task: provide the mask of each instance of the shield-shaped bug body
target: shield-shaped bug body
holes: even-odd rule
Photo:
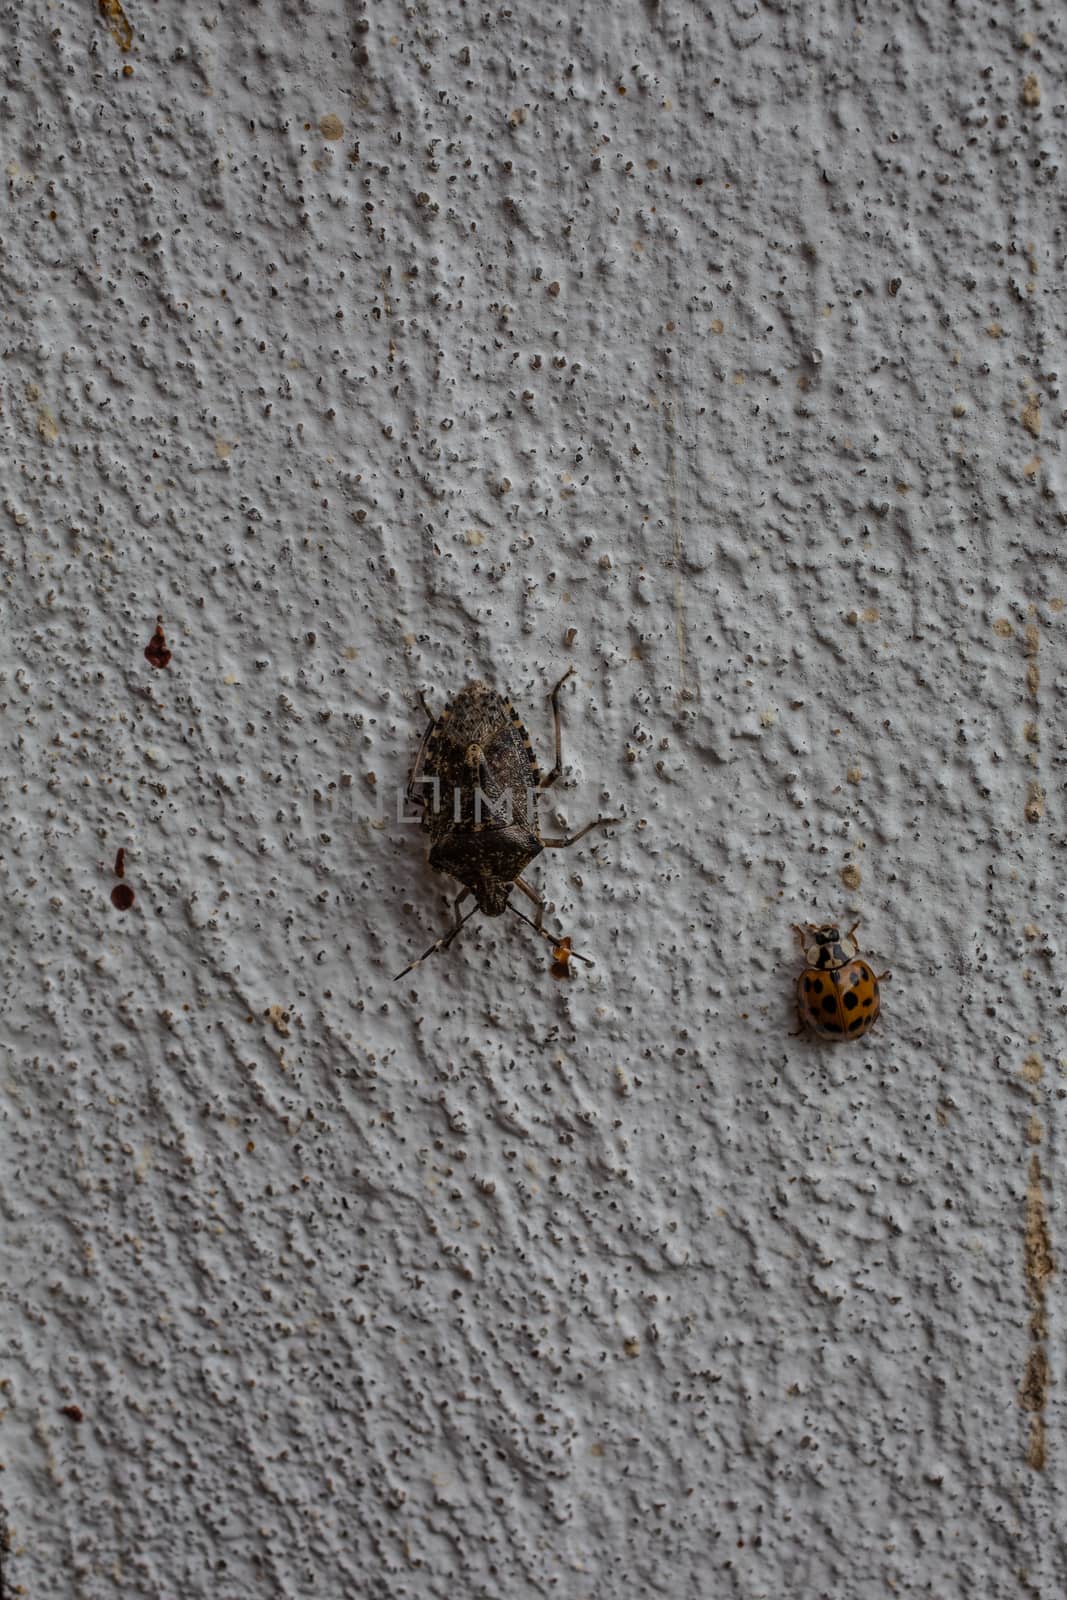
[[[468,684],[436,718],[423,701],[429,721],[408,782],[407,799],[422,808],[421,826],[429,837],[429,864],[457,879],[463,887],[454,902],[454,926],[398,977],[452,942],[465,921],[478,910],[491,917],[508,910],[528,921],[508,900],[516,888],[535,904],[537,914],[531,924],[542,936],[543,901],[521,874],[542,849],[568,847],[595,827],[611,825],[621,819],[599,817],[565,839],[544,838],[540,831],[535,797],[554,783],[562,771],[559,691],[574,669],[570,667],[551,692],[555,735],[555,763],[550,773],[542,777],[524,724],[510,701],[480,681]],[[476,906],[462,915],[462,904],[472,895]]]

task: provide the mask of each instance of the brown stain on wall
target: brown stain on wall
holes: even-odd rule
[[[1035,1470],[1043,1470],[1047,1459],[1045,1414],[1050,1380],[1047,1347],[1048,1330],[1046,1285],[1055,1268],[1040,1159],[1036,1151],[1030,1158],[1026,1199],[1024,1243],[1024,1269],[1031,1310],[1030,1327],[1031,1345],[1019,1394],[1020,1405],[1030,1416],[1030,1431],[1026,1457],[1028,1465]],[[1042,1133],[1040,1122],[1032,1115],[1027,1128],[1028,1143],[1037,1143]]]
[[[1040,671],[1037,660],[1041,640],[1039,626],[1031,621],[1025,628],[1023,636],[1023,645],[1026,662],[1026,690],[1029,699],[1036,707],[1040,685]],[[1044,788],[1035,776],[1028,781],[1027,796],[1024,806],[1024,817],[1029,824],[1036,824],[1044,818],[1046,798]],[[1025,723],[1023,736],[1030,748],[1027,752],[1027,764],[1036,769],[1039,764],[1038,752],[1041,742],[1041,734],[1039,722],[1036,715]],[[1035,608],[1030,606],[1032,616]]]
[[[1040,436],[1041,430],[1041,414],[1040,399],[1037,395],[1031,394],[1026,398],[1021,411],[1021,422],[1025,429],[1034,437]]]
[[[674,405],[671,400],[664,404],[662,411],[667,442],[667,480],[670,523],[672,534],[672,546],[670,564],[674,569],[674,604],[679,683],[676,699],[681,699],[687,690],[687,638],[684,581],[682,567],[684,552],[682,525],[679,509],[679,491],[677,449],[675,435]]]
[[[1028,661],[1027,672],[1027,690],[1030,698],[1036,700],[1040,683],[1040,673],[1037,663],[1037,657],[1040,644],[1040,633],[1038,627],[1034,624],[1030,624],[1025,628],[1024,639],[1024,649]]]
[[[99,0],[99,10],[108,22],[110,35],[123,53],[128,52],[133,44],[134,31],[119,0]]]
[[[1035,823],[1041,820],[1045,813],[1045,793],[1038,780],[1031,780],[1028,785],[1027,800],[1024,809],[1024,814],[1028,822]]]

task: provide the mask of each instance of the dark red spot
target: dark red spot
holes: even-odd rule
[[[144,652],[145,657],[153,667],[160,669],[167,668],[173,655],[167,647],[161,622],[157,622],[155,631],[149,643]]]
[[[114,868],[114,875],[120,879],[124,877],[125,869],[125,852],[123,848],[119,848],[116,853]]]
[[[111,892],[111,902],[117,910],[124,912],[130,909],[134,903],[135,899],[134,891],[127,884],[118,884]]]
[[[76,1423],[81,1423],[84,1419],[84,1414],[80,1407],[75,1404],[71,1404],[60,1408],[62,1414],[71,1420]]]

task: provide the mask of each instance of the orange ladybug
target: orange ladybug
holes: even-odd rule
[[[800,1032],[806,1027],[820,1038],[840,1042],[858,1038],[870,1030],[880,1013],[880,984],[891,978],[889,971],[876,975],[870,965],[858,955],[859,946],[854,936],[858,927],[857,922],[843,938],[835,924],[793,926],[803,950],[805,969],[797,981],[797,1001]]]

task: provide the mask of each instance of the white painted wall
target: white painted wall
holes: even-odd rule
[[[114,1597],[705,1597],[1056,1596],[1065,1576],[1062,1234],[1064,763],[1064,12],[1053,5],[585,5],[130,4],[107,20],[91,2],[1,3],[4,218],[0,688],[4,899],[0,1412],[3,1600]],[[448,955],[392,980],[448,923],[447,884],[390,810],[421,733],[420,687],[440,706],[473,675],[510,691],[550,760],[548,688],[574,662],[563,698],[567,769],[545,827],[624,813],[625,824],[529,869],[591,967],[557,982],[548,949],[514,919],[472,922]],[[862,917],[861,940],[894,975],[877,1032],[845,1049],[792,1038],[793,920]],[[111,906],[119,848],[133,908]],[[144,657],[160,617],[170,664]]]

